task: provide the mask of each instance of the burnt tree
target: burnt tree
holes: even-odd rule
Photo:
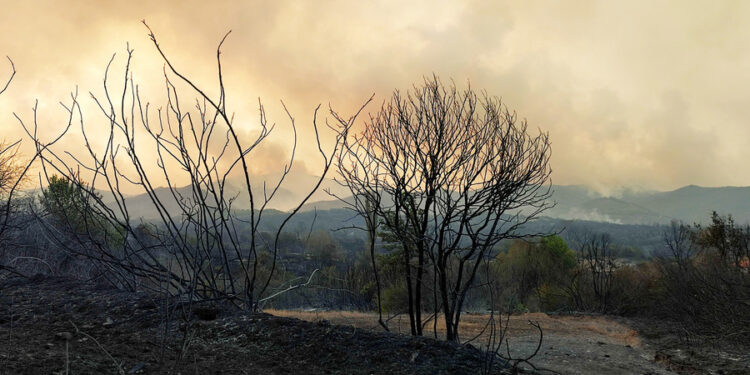
[[[548,208],[550,194],[550,141],[547,133],[529,134],[526,121],[520,119],[496,98],[469,88],[459,91],[453,83],[446,86],[434,75],[406,93],[397,92],[366,122],[362,132],[345,134],[345,139],[337,165],[343,180],[368,209],[361,213],[376,214],[385,228],[399,239],[403,253],[403,277],[408,289],[408,308],[412,335],[421,335],[426,285],[434,279],[435,302],[445,321],[447,339],[458,341],[461,315],[467,295],[476,285],[476,273],[482,261],[502,239],[519,237],[518,228]]]

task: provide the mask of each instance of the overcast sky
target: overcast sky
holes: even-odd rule
[[[288,124],[279,105],[282,98],[296,118],[302,138],[311,136],[310,123],[315,105],[322,103],[348,115],[374,92],[373,112],[396,89],[404,89],[432,73],[498,96],[533,128],[550,132],[554,184],[587,184],[604,191],[624,186],[668,190],[692,183],[705,186],[750,185],[750,146],[750,2],[744,1],[455,1],[177,1],[151,2],[130,0],[103,5],[101,1],[0,2],[0,54],[12,57],[19,72],[10,89],[0,99],[0,129],[7,140],[23,137],[12,112],[29,121],[34,100],[40,99],[40,131],[50,134],[63,128],[65,116],[58,103],[78,86],[84,102],[84,118],[94,133],[103,117],[94,110],[87,92],[100,93],[104,69],[112,53],[118,52],[113,72],[121,75],[127,41],[134,50],[134,77],[154,105],[164,104],[163,83],[157,76],[163,67],[139,20],[146,19],[177,66],[215,93],[215,47],[226,31],[233,30],[223,49],[229,109],[236,114],[236,123],[249,133],[257,126],[257,103],[260,96],[279,129],[253,167],[265,174],[288,150]],[[314,171],[316,164],[310,142],[302,142],[301,167]],[[79,140],[74,133],[62,146],[75,151]],[[1,62],[0,78],[11,71]]]

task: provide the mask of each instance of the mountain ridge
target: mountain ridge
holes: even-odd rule
[[[723,215],[730,214],[740,223],[750,222],[750,186],[735,186],[705,187],[691,184],[669,191],[639,190],[625,190],[620,194],[604,194],[584,185],[552,185],[553,194],[550,202],[556,205],[545,212],[544,216],[561,219],[608,222],[618,224],[666,224],[673,220],[683,221],[689,223],[700,223],[709,220],[711,213],[715,211]],[[345,208],[345,204],[335,199],[329,199],[311,202],[303,206],[303,211]]]
[[[552,218],[568,220],[580,220],[621,224],[668,224],[672,219],[689,223],[707,223],[713,210],[723,215],[731,214],[738,223],[750,223],[750,186],[733,186],[705,187],[692,184],[668,191],[660,191],[622,188],[613,194],[606,194],[584,185],[552,185],[553,194],[549,202],[555,204],[542,215]],[[326,178],[309,202],[302,206],[301,211],[347,209],[347,204],[329,195],[325,190],[330,189],[339,197],[351,202],[351,196],[346,189],[331,179]],[[285,211],[291,210],[308,192],[302,191],[307,187],[311,188],[318,179],[313,176],[303,176],[283,185],[269,208]],[[150,199],[146,193],[125,195],[125,200],[132,217],[155,218],[156,214]],[[249,199],[233,180],[227,184],[226,198],[234,198],[233,208],[238,210],[249,209]],[[177,203],[167,187],[158,187],[155,192],[169,210],[177,209]],[[263,190],[262,180],[252,186],[257,198],[261,198]],[[111,193],[98,190],[106,204],[114,204]],[[189,186],[175,188],[189,198],[191,194]],[[40,189],[30,189],[29,194],[39,193]]]

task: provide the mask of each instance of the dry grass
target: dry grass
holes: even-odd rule
[[[509,322],[509,337],[520,337],[538,334],[536,330],[528,324],[529,320],[538,322],[543,329],[545,335],[573,335],[594,337],[598,340],[602,340],[636,347],[640,346],[640,340],[636,331],[626,325],[611,318],[603,316],[552,316],[542,313],[529,313],[511,316]],[[266,310],[267,313],[278,316],[291,317],[308,321],[316,321],[325,320],[338,325],[348,325],[367,330],[382,330],[377,321],[377,314],[351,311],[285,310]],[[460,329],[462,340],[465,341],[479,335],[480,340],[484,338],[487,332],[482,332],[487,324],[488,314],[465,314],[462,318]],[[408,316],[401,315],[391,319],[388,324],[392,332],[404,334],[409,334],[409,325]],[[437,338],[444,338],[445,326],[444,321],[439,317],[437,327]],[[431,321],[425,326],[424,335],[430,337],[435,337],[433,321]]]

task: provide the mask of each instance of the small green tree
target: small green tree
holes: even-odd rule
[[[93,192],[88,189],[84,184],[75,182],[65,177],[59,177],[55,175],[50,177],[48,186],[43,190],[41,200],[42,205],[54,225],[74,236],[86,236],[90,239],[114,247],[121,245],[123,240],[123,233],[110,223],[105,217],[95,210],[91,200],[95,198],[101,200],[99,195],[92,197]]]
[[[310,235],[305,244],[307,249],[307,254],[313,263],[314,267],[319,268],[331,267],[340,261],[342,256],[341,252],[329,231],[316,231]]]
[[[495,270],[505,289],[509,289],[513,301],[522,303],[527,306],[537,307],[543,309],[554,309],[565,303],[564,287],[568,283],[571,272],[576,266],[576,259],[575,254],[561,237],[553,235],[529,241],[517,240],[512,243],[507,253],[499,253],[495,260]],[[538,301],[531,301],[534,297]]]

